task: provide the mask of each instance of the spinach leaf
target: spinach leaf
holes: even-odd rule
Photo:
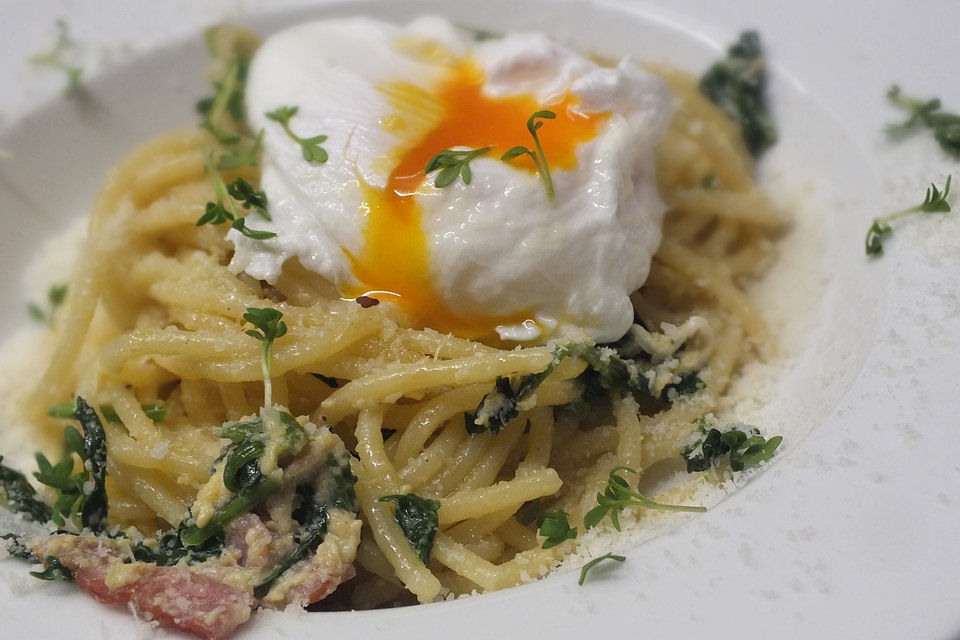
[[[0,499],[5,507],[12,511],[20,513],[29,520],[37,522],[46,522],[50,520],[51,512],[50,506],[39,498],[35,490],[24,475],[17,471],[2,464],[3,456],[0,456]]]
[[[701,78],[699,86],[702,93],[715,103],[740,126],[746,146],[754,156],[776,143],[777,134],[766,104],[764,92],[766,82],[763,56],[759,34],[753,30],[742,33],[737,43],[730,47],[726,58],[715,63]]]
[[[300,498],[300,505],[292,514],[294,519],[301,525],[297,534],[297,546],[287,559],[277,565],[257,586],[258,590],[265,589],[291,567],[305,558],[322,542],[327,530],[329,518],[329,510],[338,509],[356,514],[360,510],[354,487],[357,479],[352,473],[350,466],[350,455],[343,449],[328,454],[312,483],[301,484],[296,488]]]
[[[70,454],[53,466],[42,453],[36,453],[38,471],[33,474],[40,483],[52,487],[57,495],[49,520],[63,527],[69,519],[77,529],[89,528],[95,532],[100,532],[107,527],[107,499],[105,487],[106,465],[106,439],[101,423],[95,412],[82,398],[78,396],[74,415],[83,430],[83,436],[72,426],[65,427],[64,437],[68,450],[77,454],[83,464],[83,470],[73,475],[74,461]]]
[[[186,524],[181,527],[179,536],[183,544],[187,546],[200,546],[213,537],[221,533],[225,526],[237,518],[253,509],[276,491],[280,485],[274,478],[260,475],[245,482],[245,486],[240,493],[233,496],[224,504],[216,510],[211,518],[203,527],[199,527],[195,524]]]
[[[158,538],[154,544],[148,544],[142,541],[136,543],[133,547],[133,555],[136,560],[144,562],[151,562],[161,566],[173,566],[186,558],[188,564],[198,563],[221,555],[225,542],[223,534],[211,537],[198,546],[190,546],[183,543],[181,534],[185,526],[182,522],[177,532],[166,532]]]
[[[705,388],[705,384],[696,371],[686,375],[682,376],[679,382],[666,385],[660,395],[660,400],[666,402],[672,401],[678,397],[692,394],[701,389]]]
[[[770,459],[782,441],[782,436],[775,436],[769,439],[764,439],[756,428],[740,424],[728,426],[722,430],[709,425],[706,419],[701,418],[689,441],[681,451],[681,456],[685,460],[688,473],[707,470],[723,455],[729,453],[731,469],[738,471]]]
[[[96,413],[85,401],[82,397],[77,397],[77,408],[73,416],[80,424],[83,430],[83,452],[81,456],[86,466],[89,465],[91,477],[94,485],[90,490],[83,488],[86,500],[81,511],[81,524],[96,532],[102,531],[107,525],[107,496],[105,486],[107,452],[105,432]]]
[[[550,364],[541,372],[520,377],[516,384],[506,377],[497,377],[493,391],[483,397],[475,412],[465,414],[466,431],[471,435],[478,435],[487,431],[497,434],[512,420],[519,415],[521,403],[532,394],[566,357],[578,357],[588,363],[588,368],[579,379],[582,390],[581,404],[592,404],[603,390],[618,390],[624,395],[635,393],[657,398],[665,402],[672,402],[680,396],[696,392],[705,386],[697,372],[685,373],[678,382],[666,385],[658,395],[652,388],[653,380],[644,375],[653,366],[648,361],[650,355],[638,350],[634,359],[626,357],[618,351],[618,345],[564,345],[554,347],[554,357]]]
[[[302,498],[300,508],[294,515],[295,519],[301,524],[297,537],[297,546],[286,559],[276,565],[268,575],[256,585],[256,589],[261,590],[266,588],[291,567],[303,559],[319,545],[326,533],[329,519],[326,505],[323,500],[323,496],[309,485],[302,485],[297,489]]]
[[[357,479],[351,471],[350,456],[346,451],[332,452],[328,455],[323,468],[315,481],[316,493],[316,499],[320,500],[328,509],[337,508],[357,514],[360,508],[354,487]]]
[[[466,430],[471,435],[478,435],[486,431],[497,434],[512,420],[520,414],[520,403],[531,395],[556,368],[560,362],[574,352],[570,346],[555,347],[553,359],[543,371],[521,377],[515,387],[507,377],[496,378],[494,391],[484,396],[475,412],[466,414]]]
[[[31,550],[23,541],[22,537],[13,533],[0,534],[0,539],[9,540],[7,551],[12,557],[37,562]]]
[[[181,527],[180,538],[186,546],[200,546],[211,537],[220,533],[227,524],[255,507],[272,494],[279,488],[280,482],[273,474],[265,475],[262,471],[263,456],[268,449],[267,434],[261,416],[245,422],[228,422],[217,431],[219,436],[232,440],[222,451],[217,464],[223,464],[223,484],[233,495],[215,511],[209,522],[202,527],[191,524]],[[273,449],[278,455],[278,464],[282,462],[284,457],[295,455],[304,447],[309,437],[293,416],[284,411],[277,411],[282,428],[281,445]]]
[[[378,502],[392,502],[395,506],[394,516],[399,525],[420,559],[425,565],[429,565],[433,543],[439,526],[439,521],[437,513],[440,506],[439,502],[412,494],[391,495],[378,498]]]

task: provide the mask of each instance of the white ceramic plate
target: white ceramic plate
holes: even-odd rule
[[[358,13],[402,21],[423,13],[439,13],[468,25],[495,30],[540,29],[580,47],[610,55],[629,54],[700,71],[745,27],[759,27],[772,60],[772,94],[782,139],[762,168],[765,184],[796,212],[799,237],[819,237],[819,244],[797,243],[795,258],[809,267],[780,276],[770,305],[796,310],[804,322],[772,327],[788,336],[787,351],[798,352],[751,414],[765,418],[764,427],[789,434],[786,450],[769,469],[717,507],[640,546],[625,545],[628,563],[599,570],[582,589],[569,571],[523,587],[453,602],[390,611],[283,616],[262,614],[237,637],[383,637],[398,638],[579,637],[586,634],[639,637],[785,637],[960,638],[960,491],[960,431],[955,420],[960,401],[956,338],[960,337],[960,216],[952,214],[907,222],[887,245],[888,256],[871,262],[863,256],[862,238],[874,214],[920,201],[926,184],[960,168],[924,135],[892,145],[879,133],[883,123],[895,117],[882,96],[892,81],[924,96],[935,94],[960,111],[960,84],[955,83],[960,5],[950,0],[923,2],[922,9],[900,3],[811,0],[801,3],[689,0],[615,4],[497,0],[481,2],[368,0],[302,7],[298,2],[69,3],[47,0],[0,5],[4,130],[0,145],[10,156],[0,161],[0,295],[13,302],[6,316],[17,317],[26,298],[19,277],[41,240],[86,210],[107,168],[148,135],[195,122],[192,105],[206,90],[199,76],[204,57],[199,28],[222,18],[240,20],[265,34],[303,18]],[[23,565],[2,561],[0,595],[5,637],[123,637],[143,631],[126,613],[99,606],[68,587],[25,579]],[[61,78],[26,67],[24,57],[46,46],[55,17],[67,17],[87,59],[86,93],[67,101],[55,95]]]

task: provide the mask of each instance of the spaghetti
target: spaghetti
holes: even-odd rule
[[[195,224],[214,194],[203,167],[217,140],[203,130],[178,131],[145,142],[111,171],[97,201],[65,305],[56,320],[56,347],[40,385],[23,400],[38,434],[56,437],[65,423],[47,415],[49,406],[77,396],[114,408],[120,422],[103,421],[107,440],[107,490],[111,523],[149,533],[178,527],[207,481],[223,444],[214,427],[258,412],[264,394],[258,345],[244,334],[243,314],[249,306],[280,309],[289,331],[273,346],[272,379],[274,401],[317,425],[329,425],[352,454],[363,529],[356,559],[359,574],[340,589],[350,607],[367,608],[408,601],[431,602],[440,595],[496,590],[542,576],[577,547],[575,539],[544,550],[538,530],[520,515],[530,501],[567,512],[572,523],[582,522],[613,469],[621,465],[642,472],[677,456],[698,419],[716,408],[741,364],[773,350],[771,339],[742,285],[762,271],[784,222],[752,178],[753,162],[736,125],[699,92],[696,81],[683,72],[657,66],[653,71],[668,83],[676,103],[672,124],[656,151],[658,188],[668,206],[663,240],[645,285],[632,296],[637,322],[629,335],[651,359],[651,398],[603,391],[584,412],[586,358],[563,358],[499,433],[468,434],[467,421],[500,379],[543,373],[555,359],[550,346],[506,349],[409,325],[389,304],[366,307],[330,295],[328,284],[292,259],[274,286],[227,270],[233,248],[220,229]],[[416,553],[382,496],[411,493],[438,500],[438,528],[428,566]],[[702,383],[685,396],[669,389],[678,368],[696,372]],[[225,181],[240,177],[257,185],[257,168],[246,165],[224,172]],[[141,406],[154,402],[169,407],[164,420],[154,423]],[[688,496],[689,483],[663,497],[682,501]]]

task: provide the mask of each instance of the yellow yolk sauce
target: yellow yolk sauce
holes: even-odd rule
[[[418,131],[418,138],[398,150],[396,163],[383,190],[367,186],[363,205],[366,217],[364,250],[360,256],[350,256],[354,275],[361,283],[360,289],[346,292],[350,296],[366,295],[398,304],[418,325],[467,338],[497,342],[497,325],[514,325],[532,319],[532,312],[510,316],[486,316],[461,314],[447,305],[436,292],[431,276],[428,240],[421,227],[421,213],[414,196],[425,180],[435,179],[424,174],[426,163],[439,152],[456,147],[494,147],[482,157],[498,159],[508,149],[520,145],[535,151],[534,141],[526,126],[529,117],[538,110],[548,109],[556,113],[556,120],[546,120],[538,133],[549,168],[553,170],[575,168],[577,146],[593,138],[605,114],[583,114],[575,111],[576,99],[568,95],[552,105],[541,105],[530,95],[496,98],[483,95],[483,72],[472,63],[456,63],[450,76],[430,98],[433,106],[439,109],[424,132]],[[535,174],[536,166],[531,157],[523,155],[510,162]]]

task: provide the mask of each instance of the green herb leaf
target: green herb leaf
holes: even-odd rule
[[[479,42],[495,39],[499,39],[503,38],[503,34],[498,32],[489,31],[489,30],[473,28],[462,24],[455,25],[461,30],[465,31],[474,41]]]
[[[527,525],[536,522],[537,528],[541,527],[547,514],[542,507],[540,498],[536,498],[533,502],[530,507],[519,516],[518,519],[521,524]]]
[[[557,512],[550,514],[544,514],[542,520],[539,530],[540,535],[546,538],[541,546],[544,549],[552,548],[568,540],[576,539],[578,535],[578,528],[569,526],[568,515],[563,509],[558,509]]]
[[[624,466],[615,467],[610,473],[607,486],[602,493],[597,494],[597,506],[590,510],[584,517],[584,528],[589,529],[598,525],[608,514],[616,530],[620,531],[619,515],[627,506],[636,506],[646,508],[672,511],[699,512],[706,511],[705,507],[677,505],[669,505],[656,502],[633,490],[625,478],[618,474],[619,470],[639,475],[634,469]]]
[[[215,60],[219,75],[213,82],[214,95],[197,103],[197,110],[203,117],[200,127],[211,133],[221,148],[216,151],[218,159],[215,165],[219,171],[230,171],[246,165],[257,166],[263,134],[262,130],[255,136],[251,135],[247,124],[244,104],[246,83],[251,58],[253,54],[253,39],[245,40],[223,35],[229,28],[214,28],[208,30],[206,39],[209,51]]]
[[[440,506],[439,502],[412,494],[390,495],[378,498],[378,502],[391,502],[395,506],[394,517],[420,559],[428,567],[433,544],[439,525],[439,521],[437,513]]]
[[[62,304],[66,295],[68,287],[66,284],[55,284],[50,287],[48,291],[48,300],[52,308],[55,308]]]
[[[150,420],[156,423],[162,423],[166,418],[168,411],[168,406],[160,403],[150,403],[146,404],[142,404],[141,408]]]
[[[241,142],[242,138],[239,132],[243,129],[245,120],[244,105],[245,84],[249,68],[250,58],[245,55],[237,55],[226,64],[226,70],[221,79],[212,83],[216,93],[210,98],[199,101],[196,107],[203,117],[200,127],[210,132],[220,144],[230,147]]]
[[[27,59],[29,63],[38,66],[44,66],[64,72],[67,81],[64,90],[65,95],[72,95],[79,89],[83,69],[77,66],[72,65],[65,60],[66,55],[72,44],[69,34],[67,22],[58,18],[56,25],[58,33],[56,41],[51,50],[45,53],[37,54]]]
[[[47,412],[48,416],[61,419],[72,419],[76,406],[73,400],[57,404],[50,407]]]
[[[262,128],[251,142],[247,142],[244,138],[240,138],[237,142],[226,147],[226,151],[220,155],[216,166],[219,171],[228,171],[236,169],[246,165],[257,166],[259,159],[259,151],[261,146],[264,133]]]
[[[45,324],[49,321],[47,315],[40,306],[33,302],[29,302],[26,307],[29,316],[38,323]]]
[[[507,161],[525,154],[530,156],[536,161],[537,159],[536,154],[531,151],[526,146],[516,146],[501,154],[501,161]]]
[[[611,553],[608,553],[591,560],[584,565],[581,570],[578,585],[582,586],[589,571],[594,567],[604,561],[609,560],[613,560],[619,563],[625,562],[625,556],[615,555]]]
[[[893,229],[890,223],[903,217],[916,213],[943,213],[950,212],[951,208],[947,199],[950,191],[952,175],[948,175],[942,191],[933,183],[927,188],[924,200],[920,204],[875,219],[868,231],[865,240],[865,251],[868,256],[879,256],[883,254],[883,242],[885,238],[892,234]]]
[[[48,416],[61,419],[72,419],[73,415],[76,410],[76,404],[70,400],[50,407],[47,411]],[[158,403],[148,403],[140,405],[145,414],[155,423],[161,423],[167,416],[168,406]],[[100,405],[100,412],[104,419],[112,423],[123,423],[113,406],[108,404]]]
[[[319,135],[307,138],[303,138],[293,133],[289,125],[290,120],[298,113],[299,107],[295,106],[281,106],[275,110],[267,113],[266,117],[279,123],[290,138],[300,145],[302,157],[308,162],[317,163],[327,162],[328,153],[319,145],[327,140],[327,135]]]
[[[943,150],[952,156],[960,158],[960,115],[943,111],[941,101],[937,98],[923,100],[913,97],[905,96],[898,86],[894,85],[887,91],[887,96],[893,104],[908,110],[909,116],[906,121],[885,127],[888,133],[895,136],[899,136],[924,126],[932,130],[935,139]]]
[[[260,331],[252,330],[246,331],[249,335],[263,342],[271,342],[287,333],[287,326],[282,320],[283,314],[278,310],[271,308],[247,308],[246,312],[243,316],[243,319],[256,327]]]
[[[227,185],[227,190],[228,194],[241,204],[247,210],[253,209],[269,221],[271,218],[267,211],[267,198],[265,192],[255,190],[251,184],[242,178],[237,178]]]
[[[469,164],[472,160],[490,151],[493,147],[486,147],[479,149],[454,151],[449,149],[442,151],[431,158],[424,169],[426,175],[439,170],[434,182],[435,187],[442,188],[452,184],[458,176],[462,178],[464,183],[469,185],[472,179],[472,173]]]
[[[756,155],[776,143],[777,135],[765,101],[765,65],[758,32],[748,31],[742,33],[737,43],[730,47],[726,58],[714,64],[701,78],[699,86],[702,93],[715,103],[729,116],[739,124],[746,146],[752,154]]]
[[[205,224],[219,225],[228,222],[233,221],[234,217],[224,206],[222,202],[218,200],[216,203],[212,202],[207,202],[204,214],[196,221],[196,226],[201,226]]]
[[[47,292],[46,310],[34,301],[27,304],[27,312],[34,321],[52,326],[54,317],[56,311],[62,304],[65,299],[68,288],[67,284],[55,284],[50,286]]]
[[[237,230],[244,236],[257,240],[263,240],[276,237],[277,233],[253,230],[247,227],[244,219],[240,214],[235,204],[234,197],[239,199],[245,208],[254,208],[265,218],[269,220],[269,215],[266,211],[266,195],[261,191],[255,191],[250,184],[241,178],[234,180],[229,186],[225,184],[218,168],[214,167],[212,151],[208,156],[205,167],[205,171],[211,178],[216,196],[216,202],[207,202],[205,212],[196,222],[196,226],[207,224],[219,225],[227,222],[231,223],[230,227]]]
[[[555,200],[555,190],[547,161],[537,132],[542,127],[544,119],[556,119],[556,113],[548,110],[542,110],[533,114],[527,121],[527,128],[534,140],[536,149],[536,153],[523,146],[515,146],[500,156],[502,161],[508,161],[523,155],[528,155],[533,159],[545,188],[548,198],[552,204]]]
[[[245,223],[245,218],[235,218],[231,224],[231,228],[236,230],[246,237],[256,240],[264,240],[276,237],[278,235],[273,232],[259,231],[248,228]]]
[[[261,366],[262,370],[265,390],[265,406],[272,406],[272,386],[271,363],[272,348],[275,340],[286,334],[287,326],[282,320],[283,313],[273,308],[248,308],[242,318],[260,330],[247,330],[247,334],[262,342]]]
[[[43,571],[33,571],[29,572],[30,575],[41,580],[52,581],[74,582],[73,575],[70,569],[66,567],[54,556],[48,555],[42,560],[45,567]]]

